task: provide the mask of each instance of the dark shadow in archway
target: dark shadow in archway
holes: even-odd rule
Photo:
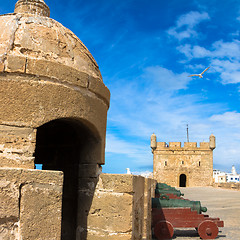
[[[186,187],[186,179],[187,181],[186,176],[185,174],[181,174],[179,178],[179,187]]]
[[[100,145],[100,138],[84,124],[79,121],[72,119],[59,119],[47,123],[41,126],[37,130],[37,134],[35,156],[35,164],[42,164],[42,170],[54,170],[63,171],[64,175],[62,209],[62,217],[61,240],[77,240],[77,229],[85,229],[78,238],[83,240],[87,238],[87,218],[91,205],[95,187],[91,189],[92,192],[86,197],[84,193],[91,190],[81,188],[88,186],[88,181],[94,182],[96,187],[97,180],[92,180],[97,178],[94,170],[90,171],[93,176],[81,176],[82,172],[82,167],[86,169],[91,168],[96,169],[96,158],[101,154]]]

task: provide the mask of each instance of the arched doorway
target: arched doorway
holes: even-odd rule
[[[77,229],[87,229],[87,214],[90,209],[93,193],[91,197],[86,198],[83,193],[82,186],[88,186],[89,179],[81,177],[82,167],[86,168],[86,166],[94,169],[94,162],[99,155],[99,150],[100,140],[86,125],[79,121],[72,119],[58,119],[47,123],[37,128],[37,133],[35,155],[35,164],[42,164],[42,170],[54,170],[63,171],[64,175],[62,207],[62,217],[61,240],[73,240],[77,239]],[[92,178],[97,177],[92,170]],[[82,236],[78,239],[85,239],[86,235]],[[92,189],[93,192],[96,189]]]
[[[179,178],[179,187],[186,187],[186,184],[187,178],[185,174],[181,174]]]

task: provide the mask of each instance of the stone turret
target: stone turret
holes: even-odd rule
[[[212,150],[216,148],[216,139],[214,135],[212,133],[209,138],[209,145],[211,150],[212,148]]]
[[[151,146],[153,152],[157,147],[157,138],[155,134],[153,133],[151,136]]]
[[[98,156],[93,155],[89,161],[104,164],[106,121],[110,95],[109,91],[103,82],[99,68],[92,55],[76,35],[56,21],[49,18],[50,12],[48,7],[43,0],[20,0],[16,3],[15,14],[0,15],[0,42],[0,78],[1,82],[0,99],[0,127],[3,138],[0,137],[0,166],[13,167],[34,168],[34,154],[36,163],[41,163],[38,146],[35,152],[36,130],[45,124],[60,119],[79,125],[89,130],[96,139],[96,146],[92,147]],[[13,143],[10,147],[5,141]],[[14,149],[13,154],[10,148]]]
[[[32,14],[36,15],[49,17],[50,15],[50,10],[49,8],[43,0],[19,0],[15,5],[15,13]]]
[[[0,174],[0,185],[5,187],[0,197],[0,203],[7,203],[0,207],[4,210],[0,214],[0,232],[5,232],[6,225],[1,226],[8,219],[8,225],[13,226],[2,239],[60,239],[60,234],[62,240],[69,239],[86,239],[88,214],[90,209],[95,188],[102,165],[105,161],[105,143],[107,114],[110,98],[110,92],[103,82],[97,63],[87,48],[75,34],[58,22],[50,18],[50,11],[44,0],[20,0],[15,4],[15,13],[0,15],[0,80],[1,84],[0,93]],[[42,171],[34,170],[37,164],[42,165]]]

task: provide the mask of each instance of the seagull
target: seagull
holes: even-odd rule
[[[204,72],[206,72],[210,67],[206,68],[202,73],[198,74],[194,74],[187,76],[190,77],[197,76],[201,78],[203,78],[203,76],[202,76]]]

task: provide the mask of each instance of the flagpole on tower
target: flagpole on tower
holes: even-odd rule
[[[188,124],[186,125],[187,127],[187,142],[189,142],[189,135],[188,128]]]

